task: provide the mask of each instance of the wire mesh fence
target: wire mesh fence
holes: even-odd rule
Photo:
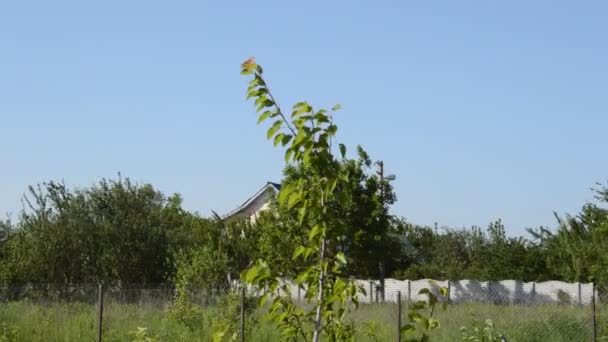
[[[487,339],[473,339],[489,331],[507,341],[608,341],[608,295],[598,289],[591,283],[568,283],[556,281],[526,283],[513,280],[482,282],[473,280],[445,281],[422,280],[414,281],[398,281],[390,279],[385,282],[384,293],[379,281],[370,280],[360,284],[369,289],[368,294],[361,299],[375,305],[381,305],[381,298],[385,298],[385,303],[396,302],[400,297],[406,312],[409,304],[426,299],[419,294],[420,289],[426,287],[438,296],[440,287],[447,288],[447,295],[439,300],[448,303],[445,311],[437,311],[437,317],[443,327],[433,335],[433,340],[446,341],[460,340],[491,341]]]
[[[48,285],[30,285],[0,289],[0,341],[144,341],[210,341],[217,331],[229,332],[227,337],[247,341],[274,341],[282,338],[274,325],[262,319],[263,310],[255,307],[257,291],[249,291],[244,297],[238,287],[180,293],[173,286],[128,286],[100,288],[97,284],[59,286]],[[442,326],[431,334],[431,341],[458,341],[490,330],[508,341],[595,341],[608,340],[608,295],[594,287],[575,283],[566,287],[539,283],[526,285],[504,282],[499,286],[490,282],[438,282],[437,285],[449,288],[449,295],[439,300],[448,302],[447,309],[437,311],[436,316]],[[398,326],[408,323],[408,312],[416,301],[424,299],[417,292],[424,287],[437,291],[435,286],[426,281],[412,282],[404,288],[391,281],[386,281],[384,295],[378,281],[361,281],[360,307],[347,316],[359,327],[366,329],[366,333],[357,335],[356,341],[398,341]],[[289,296],[303,304],[304,291],[295,289]],[[504,288],[519,290],[515,296]],[[468,285],[465,292],[459,285]]]

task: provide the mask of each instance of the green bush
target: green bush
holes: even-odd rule
[[[171,317],[180,324],[193,331],[201,328],[205,323],[205,317],[203,309],[192,303],[191,297],[188,291],[182,287],[177,290],[176,299],[170,311]]]
[[[212,320],[212,324],[215,332],[223,332],[225,336],[228,332],[232,336],[238,336],[241,308],[241,295],[236,292],[229,292],[219,297],[217,304],[216,311]],[[255,313],[258,301],[257,298],[250,296],[245,296],[244,303],[245,325],[249,330],[258,323]]]
[[[17,329],[6,324],[7,323],[4,323],[0,324],[0,342],[13,342],[17,341]]]

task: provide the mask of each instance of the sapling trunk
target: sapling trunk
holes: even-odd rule
[[[325,280],[324,264],[325,260],[326,245],[326,241],[325,237],[322,241],[320,255],[320,259],[319,284],[319,288],[317,298],[317,303],[315,319],[314,323],[314,327],[313,342],[319,342],[322,331],[322,309],[324,297],[324,291],[323,291]]]

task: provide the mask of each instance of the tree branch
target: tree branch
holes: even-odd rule
[[[292,127],[289,122],[284,115],[280,107],[271,92],[266,82],[260,73],[256,71],[255,74],[258,77],[263,80],[264,84],[264,86],[267,90],[268,91],[268,95],[273,103],[276,109],[278,114],[280,115],[282,119],[294,136],[295,139],[296,132]]]

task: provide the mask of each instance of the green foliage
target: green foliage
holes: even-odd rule
[[[485,232],[475,226],[469,230],[444,229],[440,230],[412,225],[402,221],[394,221],[399,226],[410,246],[409,252],[404,255],[401,272],[397,272],[396,276],[405,279],[422,279],[426,278],[443,279],[466,279],[489,280],[516,279],[527,281],[541,281],[553,278],[551,271],[547,270],[544,258],[544,252],[541,246],[523,238],[507,237],[504,226],[500,220],[490,224]]]
[[[51,182],[30,189],[29,197],[24,198],[29,208],[23,211],[9,238],[2,246],[2,280],[4,284],[36,283],[41,284],[78,284],[103,282],[113,284],[158,284],[171,279],[174,272],[172,248],[180,248],[180,235],[191,220],[190,215],[181,210],[181,200],[179,196],[166,197],[149,185],[134,184],[128,179],[103,180],[90,188],[71,190],[61,183]]]
[[[460,327],[470,322],[469,311],[473,310],[479,317],[492,319],[501,332],[506,332],[509,341],[543,342],[549,341],[554,342],[587,341],[591,340],[590,308],[585,306],[540,305],[536,306],[514,305],[498,305],[479,303],[473,303],[469,305],[451,304],[446,311],[438,310],[435,317],[441,322],[441,327],[433,331],[430,339],[435,342],[460,340]],[[8,329],[17,331],[17,341],[39,342],[52,341],[95,341],[96,331],[96,311],[95,304],[73,305],[63,302],[49,302],[36,304],[29,301],[1,303],[0,308],[0,328],[4,324]],[[161,341],[212,341],[212,327],[210,319],[205,319],[200,328],[192,330],[178,323],[165,311],[166,305],[157,305],[156,298],[148,298],[148,301],[136,305],[115,303],[104,308],[104,341],[129,341],[134,338],[129,333],[140,327],[148,327],[153,335]],[[397,333],[395,316],[396,308],[395,304],[361,304],[359,308],[350,314],[358,329],[355,336],[355,341],[396,341]],[[280,341],[281,337],[274,323],[261,319],[251,326],[247,326],[246,342]],[[598,305],[598,336],[606,336],[608,331],[606,316],[608,308],[604,305]],[[213,317],[217,311],[216,305],[201,307],[205,317]],[[375,337],[371,337],[365,333],[366,325],[372,325],[371,331]],[[249,315],[257,315],[256,311]]]
[[[378,336],[378,329],[379,331],[378,323],[374,321],[366,321],[361,324],[361,328],[359,328],[361,335],[368,337],[371,341],[377,342],[381,341]]]
[[[138,327],[137,330],[130,332],[133,337],[132,342],[156,342],[159,340],[153,336],[149,333],[148,328],[142,327]]]
[[[236,292],[231,292],[221,295],[217,303],[217,309],[212,318],[212,324],[216,333],[214,334],[215,338],[219,338],[220,341],[228,339],[233,340],[240,336],[239,328],[241,307],[241,295]],[[253,314],[257,307],[257,298],[249,296],[245,296],[244,301],[244,310],[246,331],[252,327],[258,324],[257,317]]]
[[[608,202],[608,187],[602,187],[594,190],[598,203],[588,203],[584,205],[579,215],[575,217],[567,215],[564,219],[556,215],[559,225],[558,231],[554,232],[544,228],[529,231],[542,243],[545,250],[548,267],[552,269],[559,278],[569,281],[594,282],[598,286],[604,289],[608,288],[608,247],[608,208],[604,207]]]
[[[254,242],[257,250],[256,259],[266,260],[269,264],[273,265],[273,269],[283,277],[288,278],[294,278],[298,272],[306,263],[301,260],[293,260],[292,257],[295,251],[298,246],[309,246],[306,229],[299,224],[297,214],[278,205],[277,198],[273,197],[270,202],[269,209],[262,212],[257,218],[255,222],[255,229],[258,234],[258,240]]]
[[[490,319],[486,319],[482,324],[479,320],[476,314],[470,308],[470,313],[472,320],[469,326],[463,326],[460,328],[461,336],[461,341],[482,342],[502,342],[502,335],[496,331],[494,322]]]
[[[598,341],[608,341],[608,322],[606,322],[602,330],[603,330],[603,334],[602,334],[598,337]]]
[[[223,220],[215,213],[213,219],[202,221],[191,230],[190,242],[189,246],[176,252],[176,266],[175,285],[187,291],[196,291],[212,295],[229,292],[239,274],[251,264],[259,254],[258,250],[260,246],[261,235],[268,231],[259,229],[257,225],[245,220]]]
[[[281,328],[284,338],[318,341],[323,334],[330,340],[346,340],[352,338],[354,329],[345,318],[349,303],[357,303],[356,297],[357,289],[354,283],[340,275],[347,261],[339,248],[338,239],[344,235],[347,225],[343,218],[328,208],[333,201],[348,203],[350,199],[336,188],[345,187],[349,180],[349,174],[332,152],[332,142],[338,129],[327,110],[316,110],[306,102],[296,103],[292,108],[291,121],[287,118],[272,96],[262,75],[262,69],[252,58],[242,64],[241,73],[252,76],[248,89],[248,98],[253,98],[256,106],[256,111],[260,113],[258,123],[274,120],[267,132],[267,138],[273,140],[275,145],[285,146],[285,160],[301,170],[301,176],[282,186],[278,198],[279,207],[297,211],[297,221],[302,230],[308,234],[308,242],[297,247],[292,258],[310,265],[296,275],[296,284],[307,289],[305,299],[314,305],[307,311],[295,306],[288,295],[280,295],[271,299],[269,315]],[[285,293],[290,293],[290,284],[281,284],[278,278],[280,272],[272,271],[267,262],[259,261],[242,275],[244,281],[267,289],[272,293],[280,289]],[[340,146],[342,156],[346,149]],[[263,300],[270,299],[266,295]]]
[[[332,216],[341,217],[343,224],[343,229],[336,242],[336,250],[342,251],[349,259],[343,271],[344,274],[361,278],[380,278],[395,271],[399,265],[404,245],[402,239],[391,223],[392,218],[388,212],[388,207],[394,202],[396,197],[391,186],[391,179],[370,171],[372,163],[368,154],[359,146],[357,150],[358,159],[341,158],[339,167],[349,175],[347,182],[341,182],[335,186],[335,198],[326,201],[325,208]],[[273,265],[273,269],[283,271],[287,277],[294,277],[296,270],[303,266],[302,260],[292,260],[291,257],[298,246],[308,246],[307,228],[299,223],[299,210],[272,203],[270,209],[260,215],[256,223],[257,229],[261,229],[261,239],[258,243],[261,258]],[[288,164],[284,170],[283,186],[288,187],[307,175],[301,164]],[[276,245],[281,245],[282,249],[275,249]],[[348,201],[339,200],[347,197]]]
[[[196,305],[192,303],[192,296],[184,286],[177,287],[177,294],[174,302],[171,308],[170,313],[174,320],[193,331],[201,328],[205,323],[205,317],[202,309]]]
[[[337,241],[337,249],[344,252],[349,261],[344,271],[348,275],[365,278],[382,278],[386,274],[392,273],[398,264],[397,260],[402,253],[403,245],[398,233],[390,221],[392,219],[387,210],[397,199],[390,182],[393,178],[384,177],[380,174],[371,172],[372,161],[363,148],[357,147],[357,159],[350,159],[343,157],[340,161],[340,168],[349,175],[348,180],[337,184],[333,200],[327,200],[325,206],[333,215],[341,217],[344,223],[341,235]],[[286,186],[306,176],[306,172],[301,165],[289,165],[285,167],[283,185]],[[288,221],[298,215],[296,210],[281,212],[281,218]],[[341,152],[346,150],[343,144]],[[342,201],[346,197],[349,201]]]
[[[185,288],[189,290],[201,290],[211,294],[214,290],[223,291],[227,290],[229,286],[227,277],[229,270],[229,260],[227,255],[220,250],[213,247],[207,244],[201,244],[199,247],[195,247],[189,250],[182,251],[178,254],[176,260],[177,266],[176,281],[176,286]]]
[[[428,299],[425,301],[418,301],[413,304],[408,313],[408,318],[409,322],[401,327],[401,332],[405,337],[405,341],[412,342],[418,341],[421,342],[429,341],[432,331],[440,327],[440,322],[435,316],[439,304],[441,304],[445,311],[447,304],[447,299],[448,289],[444,287],[438,287],[435,282],[431,282],[432,286],[438,289],[439,297],[428,288],[424,288],[419,291],[419,295],[426,295]]]
[[[3,241],[8,240],[9,236],[13,230],[14,228],[10,220],[0,220],[0,243],[5,242]]]
[[[10,326],[3,322],[4,323],[0,323],[0,342],[14,342],[18,341],[18,330],[15,328]]]

